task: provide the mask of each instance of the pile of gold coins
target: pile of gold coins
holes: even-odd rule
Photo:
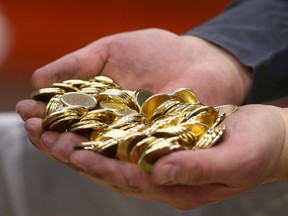
[[[124,90],[110,78],[103,76],[97,76],[87,81],[77,79],[67,80],[60,83],[54,83],[47,87],[35,91],[31,94],[33,99],[47,102],[47,105],[42,125],[45,130],[49,130],[61,132],[74,132],[83,136],[87,137],[89,141],[77,144],[74,148],[90,150],[109,157],[131,162],[139,165],[143,170],[148,171],[152,168],[154,163],[160,158],[170,153],[181,150],[193,150],[206,149],[212,147],[219,139],[225,130],[225,126],[219,126],[226,116],[236,111],[238,107],[234,105],[225,105],[216,107],[206,106],[200,103],[198,96],[192,90],[184,88],[179,89],[170,94],[154,94],[149,91],[140,89],[136,91]]]

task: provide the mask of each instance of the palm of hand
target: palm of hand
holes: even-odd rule
[[[136,165],[103,157],[92,152],[74,150],[73,146],[84,139],[72,133],[59,133],[43,131],[41,125],[41,119],[44,113],[44,104],[24,100],[17,105],[17,110],[25,121],[25,126],[32,143],[44,153],[80,171],[85,173],[96,181],[108,186],[137,197],[159,201],[181,208],[192,208],[240,194],[261,181],[270,174],[265,165],[270,161],[274,161],[277,155],[266,155],[272,149],[268,143],[261,144],[265,147],[260,149],[255,138],[256,144],[244,139],[253,136],[247,121],[237,121],[248,113],[240,111],[238,117],[231,118],[231,123],[237,126],[237,122],[242,122],[241,130],[237,131],[236,136],[228,131],[226,139],[221,145],[210,150],[195,152],[179,152],[164,158],[156,164],[154,172],[148,174],[138,169]],[[126,89],[136,89],[143,88],[158,92],[170,92],[181,87],[191,88],[197,92],[200,97],[211,104],[233,101],[229,96],[231,85],[227,80],[235,78],[229,69],[235,69],[234,64],[223,64],[229,66],[223,68],[221,63],[226,63],[231,58],[215,47],[206,52],[207,44],[198,39],[191,43],[190,38],[181,38],[171,33],[160,30],[146,30],[130,33],[125,33],[107,37],[99,40],[40,69],[33,76],[33,81],[36,88],[44,87],[51,83],[74,78],[86,79],[99,74],[109,76]],[[164,186],[158,183],[163,183],[160,177],[167,169],[167,163],[179,164],[180,168],[177,179],[173,181],[168,175],[169,186]],[[262,167],[262,174],[245,181],[245,178],[253,172],[257,166]],[[233,95],[234,100],[239,104],[242,99]],[[260,160],[260,154],[264,155],[265,161]],[[208,179],[214,176],[224,179]],[[251,157],[242,156],[252,152]],[[236,173],[234,171],[241,168],[243,164],[243,169]],[[242,142],[248,146],[241,151],[243,147]],[[203,88],[203,79],[206,83]],[[255,162],[250,158],[256,158]],[[245,162],[240,160],[246,158]]]
[[[225,137],[221,144],[211,149],[192,152],[190,151],[182,151],[171,154],[159,160],[151,174],[148,174],[140,170],[133,164],[106,158],[94,153],[83,151],[73,152],[69,155],[70,161],[75,166],[98,182],[102,183],[122,192],[134,196],[144,199],[154,200],[166,203],[182,209],[190,209],[236,196],[246,192],[257,185],[271,180],[280,157],[285,137],[277,137],[279,131],[284,130],[283,124],[279,124],[281,121],[280,116],[275,112],[274,108],[263,110],[263,106],[245,106],[233,116],[230,116],[226,121],[227,129]],[[259,138],[258,133],[264,134]],[[262,116],[270,116],[267,118]]]
[[[32,80],[36,88],[41,88],[46,86],[50,83],[57,82],[67,79],[75,78],[88,79],[96,75],[105,75],[111,77],[124,88],[133,90],[138,89],[146,89],[155,92],[163,92],[168,93],[176,89],[183,87],[190,88],[195,91],[205,102],[212,105],[224,103],[241,103],[246,95],[237,96],[236,93],[242,94],[238,72],[246,70],[241,66],[234,64],[236,61],[224,51],[200,39],[191,36],[187,37],[180,37],[167,31],[155,29],[150,29],[112,35],[101,39],[77,51],[67,55],[52,63],[36,71],[33,75]],[[231,91],[236,92],[233,96],[229,95]]]
[[[285,130],[279,115],[274,107],[254,106],[245,106],[224,121],[227,128],[223,139],[220,144],[210,149],[197,151],[179,151],[164,157],[159,160],[150,174],[139,169],[137,165],[131,163],[108,158],[92,152],[83,150],[75,150],[74,145],[84,140],[84,138],[72,133],[59,133],[48,131],[43,131],[41,125],[41,117],[44,111],[43,107],[23,101],[21,110],[25,112],[23,108],[36,111],[39,115],[26,119],[25,126],[32,143],[44,153],[88,176],[99,183],[138,198],[163,202],[182,209],[190,209],[239,195],[260,184],[271,180],[275,173],[275,167],[279,166],[279,161],[285,137],[278,135]]]

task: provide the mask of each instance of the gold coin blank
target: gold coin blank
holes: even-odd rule
[[[77,116],[66,116],[68,117],[64,117],[57,120],[53,122],[49,125],[49,130],[54,131],[56,131],[60,133],[65,132],[69,126],[70,125],[77,121],[78,119],[79,121],[79,117]]]
[[[138,89],[135,93],[135,97],[138,105],[140,108],[144,102],[150,97],[153,96],[154,93],[150,91],[141,89],[139,91]]]
[[[38,90],[33,91],[31,95],[32,99],[37,100],[44,101],[48,102],[52,97],[58,94],[64,94],[66,91],[60,88],[48,87],[47,88],[43,88]]]
[[[184,100],[185,103],[193,103],[191,104],[198,103],[199,101],[199,99],[196,93],[190,89],[185,88],[181,88],[177,90],[172,93],[180,97]]]
[[[40,89],[32,93],[32,98],[36,100],[48,101],[42,125],[44,129],[62,132],[69,131],[78,133],[85,137],[90,138],[89,142],[78,143],[75,147],[77,148],[90,150],[106,156],[138,164],[143,170],[150,171],[157,160],[162,157],[173,152],[181,150],[194,150],[210,148],[219,140],[223,133],[225,128],[224,126],[218,126],[225,118],[228,115],[237,111],[238,107],[234,105],[225,105],[214,107],[206,106],[200,103],[197,94],[193,91],[187,88],[181,88],[176,90],[171,94],[155,94],[149,91],[141,89],[136,91],[123,90],[110,78],[103,76],[96,76],[88,81],[78,80],[67,80],[61,83],[55,83],[46,88]]]
[[[184,147],[178,144],[174,143],[173,138],[171,139],[166,139],[162,141],[161,139],[157,140],[156,143],[148,147],[144,152],[139,159],[137,163],[144,171],[151,171],[152,168],[156,161],[160,158],[166,155],[176,151],[182,150],[186,149]]]
[[[59,83],[54,83],[50,85],[52,86],[51,87],[57,88],[61,88],[62,89],[66,91],[64,92],[75,92],[79,91],[79,89],[71,84]]]
[[[107,101],[101,101],[99,104],[102,109],[110,110],[115,111],[123,110],[127,110],[130,108],[128,107],[124,104],[123,103],[119,103]]]
[[[111,78],[104,76],[102,76],[98,75],[100,76],[95,76],[94,79],[96,81],[109,84],[113,84],[114,82]]]
[[[62,95],[61,100],[62,103],[67,106],[80,106],[84,107],[88,109],[92,109],[96,107],[97,103],[97,100],[93,96],[79,92],[69,92]]]
[[[221,115],[225,113],[227,115],[229,115],[237,111],[240,108],[236,105],[232,105],[228,104],[226,105],[217,106],[213,107],[219,112],[219,115]]]
[[[145,114],[150,120],[152,116],[155,109],[156,109],[164,102],[171,99],[171,97],[169,95],[165,94],[157,94],[150,97],[142,104],[141,109],[141,113]]]
[[[132,148],[139,142],[144,139],[148,137],[146,134],[142,133],[133,133],[135,134],[131,134],[122,139],[118,146],[117,152],[117,156],[120,160],[129,161],[129,155]]]

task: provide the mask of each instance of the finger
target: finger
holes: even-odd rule
[[[156,185],[151,181],[150,174],[142,171],[134,164],[109,158],[90,151],[81,150],[79,151],[74,151],[70,156],[70,163],[90,177],[96,182],[111,188],[119,192],[143,199],[152,200],[172,205],[177,208],[184,209],[189,209],[201,206],[215,201],[219,195],[217,192],[216,194],[212,191],[222,191],[226,187],[221,185],[205,186],[204,187],[180,185],[174,185],[168,186]]]
[[[93,43],[83,48],[71,53],[66,55],[59,59],[37,70],[36,70],[32,76],[32,82],[35,88],[42,88],[52,83],[56,82],[60,82],[64,80],[76,78],[81,79],[88,79],[94,76],[99,74],[104,66],[107,59],[107,46],[108,36],[107,39],[104,38]]]
[[[198,152],[181,151],[172,154],[162,159],[155,164],[154,169],[152,173],[152,177],[155,183],[163,185],[173,185],[177,184],[190,185],[195,185],[208,184],[214,182],[221,182],[220,176],[223,175],[222,171],[218,165],[219,161],[216,161],[215,157],[210,157],[213,155],[204,151]]]
[[[93,177],[99,181],[103,182],[111,187],[120,188],[131,192],[140,193],[147,180],[147,174],[138,168],[137,165],[130,163],[109,158],[93,152],[84,150],[82,151],[79,150],[72,153],[70,157],[70,161],[74,166],[78,167],[84,171],[84,173],[88,174]]]
[[[46,107],[45,103],[38,101],[28,99],[20,101],[16,105],[16,111],[24,121],[28,119],[33,117],[42,118],[44,115],[45,111],[45,107]]]
[[[26,120],[24,126],[27,132],[27,134],[32,144],[37,148],[44,153],[47,153],[47,149],[42,144],[40,138],[44,131],[42,127],[42,119],[38,118],[30,118]]]
[[[50,132],[52,131],[44,133],[41,137],[41,141],[51,156],[55,159],[63,163],[69,163],[69,157],[71,153],[75,150],[74,146],[79,143],[84,142],[82,141],[86,140],[85,138],[76,134],[69,132],[58,134],[60,133],[52,132]]]
[[[241,132],[246,125],[246,123],[237,121],[233,126],[226,129],[223,139],[219,144],[209,149],[194,151],[182,151],[176,152],[160,159],[155,165],[152,175],[154,182],[158,184],[171,185],[177,184],[190,185],[199,185],[219,183],[222,184],[230,185],[231,187],[239,185],[248,188],[258,183],[265,173],[266,166],[262,165],[267,154],[268,149],[262,148],[261,145],[252,145],[258,141],[251,139],[253,133],[252,129],[244,134]],[[259,141],[263,143],[265,140],[264,136]],[[245,140],[246,136],[251,138],[249,140]],[[235,131],[240,131],[240,133],[235,133]],[[258,173],[254,173],[256,169]]]

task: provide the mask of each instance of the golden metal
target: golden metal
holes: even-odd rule
[[[123,89],[109,77],[101,76],[95,76],[87,81],[76,79],[66,80],[60,83],[54,83],[47,87],[33,91],[31,95],[32,99],[48,102],[46,108],[44,117],[42,123],[44,130],[53,130],[61,133],[68,131],[80,134],[81,136],[86,137],[89,141],[78,143],[74,148],[93,151],[105,156],[137,164],[142,169],[146,171],[151,171],[155,163],[162,157],[176,151],[185,150],[190,150],[192,151],[211,148],[219,141],[225,131],[225,126],[220,125],[226,117],[239,109],[236,105],[207,106],[201,103],[196,93],[190,89],[182,88],[176,90],[170,94],[158,94],[142,89],[134,91]]]

